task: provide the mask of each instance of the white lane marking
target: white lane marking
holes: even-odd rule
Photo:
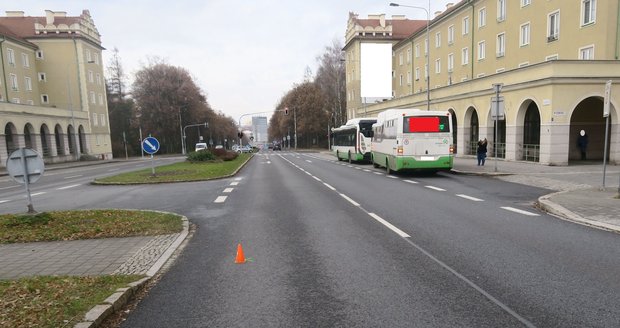
[[[347,165],[347,167],[352,168],[354,167],[351,165]]]
[[[214,202],[215,203],[224,203],[226,200],[228,196],[218,196]]]
[[[310,160],[306,160],[306,162],[311,163],[313,162]]]
[[[402,180],[405,182],[412,184],[418,184],[418,182],[411,180]]]
[[[73,176],[69,176],[63,178],[65,179],[70,179],[74,178],[81,177],[84,175],[75,175]]]
[[[383,173],[378,172],[374,172],[374,174],[381,175],[383,175]]]
[[[341,194],[339,195],[348,201],[355,206],[360,206],[360,204],[356,202],[347,196],[343,194]]]
[[[371,170],[367,169],[363,169],[364,172],[371,172]]]
[[[312,176],[314,179],[320,182],[321,182],[323,181],[319,178],[315,176]]]
[[[324,185],[333,191],[337,190],[332,186],[326,183],[323,183]]]
[[[409,238],[410,236],[387,221],[380,217],[374,213],[368,213],[370,216],[400,236],[404,238]]]
[[[79,184],[74,184],[76,185],[71,185],[63,187],[58,188],[55,190],[64,190],[72,188],[79,186],[81,185]]]
[[[266,164],[271,164],[271,161],[267,161]]]
[[[243,179],[244,178],[239,177],[234,179],[235,181],[239,181]]]
[[[39,193],[34,193],[30,195],[32,196],[36,196],[44,194],[46,194],[46,192],[37,192]]]
[[[231,181],[230,186],[236,186],[240,183],[238,182],[234,181],[236,182],[232,182]]]
[[[12,186],[4,187],[0,188],[0,190],[10,189],[20,187],[17,185]]]
[[[529,216],[539,216],[539,214],[534,213],[518,209],[511,207],[500,207],[503,209],[517,213]]]
[[[0,203],[5,203],[11,201],[9,200],[0,200]]]
[[[308,172],[309,171],[304,171],[304,173],[306,173],[308,175],[312,176],[312,173]]]
[[[456,196],[466,199],[479,202],[484,201],[481,199],[477,198],[470,196],[469,196],[462,194],[457,194]]]
[[[355,169],[360,170],[362,169],[359,167],[355,167]]]
[[[387,178],[396,179],[398,178],[394,176],[387,176]]]
[[[223,192],[226,193],[230,193],[235,189],[233,188],[225,188]]]
[[[438,191],[446,191],[446,190],[441,188],[428,185],[424,187],[426,187],[427,188]]]

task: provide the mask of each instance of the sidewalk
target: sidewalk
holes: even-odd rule
[[[507,181],[553,190],[554,192],[539,198],[537,204],[544,211],[567,220],[608,230],[620,232],[620,199],[613,198],[618,194],[618,186],[620,178],[620,166],[612,165],[607,165],[605,177],[605,186],[603,190],[603,163],[588,162],[584,164],[579,163],[566,166],[549,166],[528,162],[519,162],[496,160],[488,157],[484,166],[477,166],[477,159],[472,156],[455,157],[453,172],[462,174],[487,175]]]

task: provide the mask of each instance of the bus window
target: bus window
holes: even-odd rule
[[[444,132],[450,132],[449,120],[449,116],[412,116],[404,118],[403,131],[405,133],[421,133]]]

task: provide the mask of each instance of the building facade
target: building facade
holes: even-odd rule
[[[37,150],[47,163],[79,160],[84,154],[103,159],[112,157],[105,83],[103,69],[101,39],[89,12],[85,9],[80,16],[70,17],[64,12],[47,11],[44,17],[26,17],[22,11],[11,11],[0,17],[0,127],[0,166],[5,166],[8,155],[15,149],[26,147]]]
[[[388,108],[409,107],[434,110],[446,110],[452,113],[457,154],[474,154],[476,141],[486,137],[490,144],[490,153],[509,160],[526,160],[551,165],[566,165],[570,162],[581,160],[577,140],[580,131],[585,130],[589,139],[586,160],[602,160],[606,154],[611,162],[620,163],[619,90],[612,86],[620,81],[620,8],[617,0],[466,0],[449,5],[444,12],[439,13],[426,25],[394,44],[392,62],[392,98],[363,107],[356,101],[347,102],[348,112],[353,116],[372,116]],[[495,84],[501,84],[505,119],[495,119],[492,101]],[[344,56],[355,58],[355,46],[368,41],[363,35],[348,33]],[[607,81],[612,81],[608,114],[604,105]],[[353,88],[361,82],[353,78],[346,86]],[[347,73],[355,68],[347,62]]]
[[[268,122],[267,117],[261,116],[252,117],[252,133],[254,138],[253,145],[259,145],[268,146]]]

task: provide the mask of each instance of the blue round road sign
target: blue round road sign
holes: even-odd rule
[[[142,147],[145,152],[149,154],[153,154],[157,152],[159,150],[160,146],[159,142],[156,138],[152,137],[146,137],[142,142]]]

